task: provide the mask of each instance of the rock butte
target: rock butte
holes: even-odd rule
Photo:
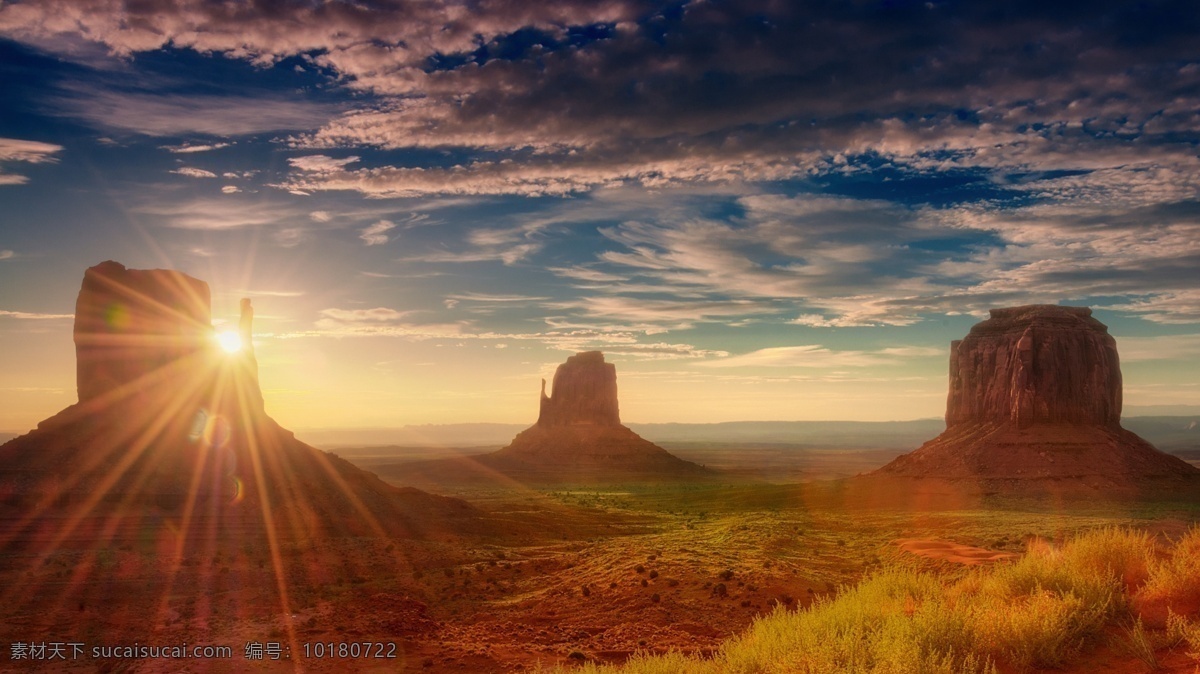
[[[1121,428],[1122,382],[1116,343],[1104,324],[1092,317],[1089,308],[1046,305],[993,309],[988,319],[972,327],[964,340],[952,342],[945,432],[868,476],[973,482],[986,492],[1143,491],[1151,486],[1194,485],[1200,472],[1185,461],[1159,451],[1135,434]]]
[[[194,530],[260,537],[266,525],[281,537],[384,534],[421,536],[484,531],[476,510],[466,502],[395,487],[337,457],[302,443],[265,413],[252,342],[252,306],[243,299],[240,326],[245,347],[231,355],[220,350],[213,335],[208,285],[177,270],[130,270],[110,260],[86,270],[77,305],[74,330],[79,402],[43,422],[33,431],[0,446],[0,512],[9,521],[0,530],[0,545],[32,538],[50,522],[74,522],[43,536],[58,541],[88,538],[87,528],[98,523],[120,537],[122,527],[141,528],[125,534],[142,536]]]
[[[583,424],[605,426],[620,426],[615,365],[605,362],[602,352],[597,351],[577,353],[557,368],[553,380],[553,397],[546,395],[546,383],[543,378],[538,425],[545,427],[557,427]]]
[[[606,362],[601,351],[580,352],[559,366],[554,374],[552,395],[547,395],[543,379],[538,422],[515,437],[509,445],[495,452],[481,456],[409,463],[396,466],[388,473],[413,483],[450,483],[493,482],[499,479],[531,484],[640,482],[709,479],[714,472],[677,457],[657,445],[642,438],[620,422],[615,365]]]

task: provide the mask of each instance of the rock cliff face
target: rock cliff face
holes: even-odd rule
[[[142,386],[168,376],[186,375],[180,369],[200,370],[212,344],[213,331],[210,312],[210,293],[208,284],[179,272],[168,270],[130,270],[115,261],[108,261],[86,270],[76,306],[74,333],[77,362],[77,387],[79,401],[85,402],[124,388]]]
[[[393,467],[390,473],[413,484],[453,484],[503,481],[541,484],[566,483],[658,482],[662,481],[706,479],[715,475],[712,471],[674,456],[664,449],[642,438],[621,423],[619,417],[615,365],[605,362],[601,351],[579,352],[557,368],[554,378],[552,395],[547,396],[543,379],[538,422],[517,435],[509,445],[493,453],[467,458],[417,462]]]
[[[620,426],[615,365],[605,362],[601,351],[582,352],[570,357],[556,369],[553,381],[553,396],[547,396],[543,379],[538,425],[546,427],[585,424],[607,426]]]
[[[1122,387],[1116,342],[1087,308],[1032,305],[991,311],[991,317],[973,327],[965,339],[952,343],[946,431],[909,454],[903,455],[869,476],[974,482],[985,491],[1089,491],[1093,493],[1144,490],[1153,485],[1196,484],[1200,471],[1180,459],[1164,453],[1120,426]]]
[[[1107,426],[1120,423],[1122,386],[1116,342],[1088,308],[1039,305],[1021,307],[991,310],[991,317],[973,327],[966,338],[951,344],[949,396],[946,417],[947,426],[986,422],[1011,422],[1022,428],[1041,423],[1063,423]]]
[[[177,531],[225,532],[261,540],[266,526],[283,536],[460,534],[485,529],[475,509],[465,502],[394,487],[345,461],[300,442],[265,413],[252,347],[252,306],[244,299],[239,327],[246,347],[230,355],[218,347],[210,319],[209,291],[206,283],[176,271],[127,269],[115,262],[105,262],[86,271],[78,300],[75,329],[79,402],[39,424],[37,429],[0,446],[0,514],[31,512],[49,517],[47,527],[76,527],[88,518],[110,517],[113,529],[150,518],[195,519],[193,529],[183,520]],[[0,548],[19,540],[20,529],[0,527]],[[43,526],[30,517],[22,517],[22,527]],[[61,537],[79,535],[66,530]]]

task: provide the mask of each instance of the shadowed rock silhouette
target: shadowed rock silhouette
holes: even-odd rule
[[[265,413],[253,348],[251,303],[243,299],[239,326],[243,347],[229,354],[218,346],[211,322],[208,284],[174,270],[130,270],[110,260],[86,270],[77,304],[74,331],[79,402],[37,425],[37,429],[0,446],[0,504],[6,525],[0,529],[0,544],[39,540],[54,544],[95,537],[98,525],[108,537],[159,535],[169,531],[184,539],[197,533],[298,538],[345,535],[437,536],[484,530],[473,507],[463,501],[395,487],[337,457],[302,443]]]
[[[546,395],[546,381],[542,379],[542,387],[538,425],[545,427],[581,425],[620,426],[615,365],[605,362],[601,351],[580,352],[570,358],[556,369],[553,386],[554,397]]]
[[[398,464],[381,468],[381,473],[410,484],[454,484],[488,482],[535,484],[646,482],[711,479],[715,472],[676,457],[657,445],[644,439],[620,423],[615,366],[606,362],[601,351],[579,352],[557,368],[553,381],[552,395],[547,395],[542,380],[539,419],[534,425],[518,434],[509,445],[495,452],[479,456]]]
[[[1056,492],[1079,491],[1109,494],[1196,485],[1200,471],[1178,458],[1159,451],[1137,435],[1121,427],[1122,383],[1116,342],[1088,308],[1043,305],[991,310],[990,318],[974,326],[964,340],[952,342],[945,432],[913,451],[894,460],[870,476],[973,483],[986,492]]]

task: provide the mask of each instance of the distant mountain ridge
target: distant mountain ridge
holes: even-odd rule
[[[655,443],[724,443],[809,445],[830,448],[913,448],[946,429],[943,419],[930,419],[888,422],[835,421],[744,421],[713,423],[627,423],[633,431]],[[297,431],[297,435],[313,445],[326,448],[376,446],[484,447],[504,445],[527,425],[495,423],[413,425],[395,428],[333,429],[311,429]],[[1200,414],[1192,416],[1133,416],[1123,418],[1123,425],[1165,451],[1200,447]]]

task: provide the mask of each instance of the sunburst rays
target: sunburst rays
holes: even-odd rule
[[[346,465],[297,441],[266,415],[253,350],[245,347],[227,354],[216,341],[211,323],[195,317],[208,315],[207,288],[182,274],[168,273],[165,292],[152,292],[99,275],[92,281],[122,303],[91,313],[79,312],[92,329],[75,331],[80,350],[113,381],[106,389],[82,394],[82,401],[44,423],[35,433],[53,456],[37,466],[44,479],[35,489],[38,495],[0,534],[0,548],[22,547],[33,552],[28,582],[0,589],[0,600],[9,605],[38,605],[51,615],[65,611],[107,585],[124,571],[105,566],[112,549],[138,543],[139,531],[162,563],[150,575],[157,597],[138,619],[164,622],[183,595],[193,600],[196,613],[207,615],[217,603],[205,593],[223,586],[216,560],[244,559],[244,550],[266,550],[270,587],[254,587],[273,597],[273,615],[281,616],[289,645],[298,650],[296,626],[292,624],[294,581],[322,576],[313,559],[289,557],[289,541],[316,543],[323,537],[348,532],[383,538],[389,531],[377,513],[388,512],[390,493],[371,493],[365,498]],[[66,578],[50,580],[34,571],[60,552],[84,550]]]

